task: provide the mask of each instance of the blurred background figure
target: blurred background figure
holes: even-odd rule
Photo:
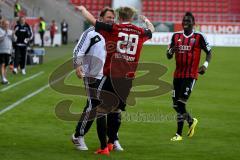
[[[50,27],[50,34],[51,42],[51,46],[54,46],[54,39],[55,35],[58,30],[58,28],[55,22],[55,20],[52,20]]]
[[[31,40],[33,36],[32,31],[29,25],[25,22],[25,18],[23,17],[19,17],[19,21],[14,28],[16,42],[15,43],[15,49],[14,66],[13,73],[16,74],[17,74],[18,70],[18,67],[20,63],[20,68],[22,72],[23,76],[24,75],[26,74],[26,70],[25,68],[26,64],[27,50],[27,46],[29,45],[29,41]]]
[[[7,79],[6,71],[6,67],[8,66],[10,59],[10,58],[12,51],[12,44],[13,34],[12,30],[9,29],[9,21],[7,20],[1,20],[0,23],[0,58],[1,76],[1,83],[3,84],[7,84],[9,83]]]
[[[63,21],[61,23],[61,30],[62,44],[67,44],[68,42],[68,24],[65,20],[64,18]]]
[[[14,17],[18,17],[21,10],[21,6],[19,2],[19,0],[16,0],[14,7]]]
[[[40,19],[39,26],[39,31],[38,31],[40,35],[41,42],[41,46],[44,47],[44,36],[46,29],[46,23],[43,18],[43,17],[38,18]]]

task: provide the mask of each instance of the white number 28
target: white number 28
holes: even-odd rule
[[[119,40],[117,43],[117,51],[121,53],[126,53],[131,55],[135,55],[137,49],[139,36],[134,34],[129,34],[129,35],[125,33],[121,32],[119,32],[118,36],[119,38],[123,37],[123,40]]]

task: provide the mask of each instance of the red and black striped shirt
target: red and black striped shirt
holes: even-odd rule
[[[177,45],[178,51],[175,53],[176,67],[174,74],[174,78],[192,78],[197,79],[198,75],[198,69],[200,60],[201,50],[203,49],[207,54],[210,53],[211,48],[205,37],[202,33],[194,31],[188,36],[185,35],[183,31],[179,32],[177,32],[173,34],[169,49]]]

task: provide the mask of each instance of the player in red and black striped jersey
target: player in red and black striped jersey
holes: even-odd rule
[[[174,85],[173,94],[173,106],[177,113],[177,131],[175,136],[170,140],[175,141],[182,140],[182,132],[185,119],[189,125],[188,137],[192,137],[194,133],[194,129],[197,123],[197,119],[191,117],[189,113],[186,110],[186,103],[188,99],[193,88],[194,84],[198,77],[198,73],[204,74],[207,68],[211,58],[211,48],[208,43],[205,36],[201,33],[194,30],[193,27],[195,23],[194,17],[191,12],[186,12],[186,14],[184,15],[182,23],[183,31],[174,33],[170,44],[168,49],[167,54],[168,59],[171,59],[175,53],[176,68],[174,74],[173,87]],[[201,54],[202,49],[206,54],[206,60],[200,68],[199,66]]]

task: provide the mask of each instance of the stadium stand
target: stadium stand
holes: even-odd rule
[[[19,14],[21,16],[27,16],[27,10],[29,10],[28,7],[27,9],[25,5],[24,7],[21,3],[21,10]],[[4,3],[10,7],[11,9],[12,7],[12,11],[13,10],[15,2],[15,0],[6,0],[8,1],[3,1],[3,3]]]
[[[96,17],[98,17],[99,11],[106,6],[112,6],[112,0],[97,0],[99,1],[93,0],[69,0],[69,4],[70,3],[74,5],[83,5]]]
[[[232,0],[228,1],[224,0],[194,0],[190,1],[174,0],[142,0],[142,13],[148,17],[153,21],[162,21],[181,22],[183,13],[187,11],[192,11],[194,14],[198,22],[240,22],[240,1],[238,0]]]

